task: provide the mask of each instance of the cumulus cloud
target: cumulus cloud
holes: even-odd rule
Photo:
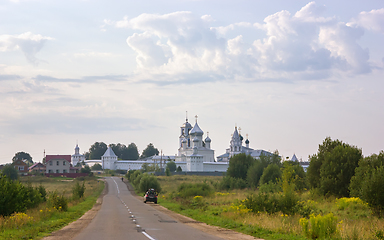
[[[371,10],[370,12],[366,12],[364,11],[359,14],[358,17],[350,22],[349,25],[357,25],[367,29],[379,32],[384,33],[384,8],[383,8],[375,10]]]
[[[32,34],[31,32],[27,32],[19,35],[0,35],[0,52],[20,50],[23,52],[26,58],[30,63],[34,65],[38,65],[39,61],[35,56],[43,47],[48,40],[53,40],[53,38],[40,35],[41,34]]]
[[[159,84],[175,81],[182,83],[189,82],[190,76],[195,75],[202,75],[208,81],[228,79],[259,81],[263,79],[325,79],[340,73],[353,74],[362,74],[370,72],[372,67],[369,61],[369,51],[360,46],[357,41],[364,33],[364,29],[341,22],[335,17],[323,17],[327,7],[318,5],[314,2],[310,2],[293,14],[285,10],[270,15],[265,18],[263,23],[252,23],[244,22],[234,23],[227,26],[211,27],[213,20],[211,16],[197,16],[190,12],[176,12],[162,15],[156,14],[143,14],[131,19],[125,17],[119,21],[105,20],[105,24],[120,28],[128,28],[138,31],[127,38],[127,45],[136,52],[137,73],[143,80],[152,79],[155,75]],[[244,29],[255,38],[245,40],[242,34],[230,38],[226,37],[228,32]],[[371,12],[369,19],[378,19],[380,14]],[[263,31],[265,37],[260,38],[256,31]]]

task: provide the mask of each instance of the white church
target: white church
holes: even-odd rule
[[[203,141],[204,132],[198,124],[196,115],[196,120],[194,126],[189,123],[187,118],[180,128],[179,144],[178,153],[174,155],[162,156],[153,156],[144,160],[118,160],[110,145],[100,160],[84,160],[84,155],[80,155],[78,146],[76,144],[75,153],[72,157],[72,162],[74,166],[79,162],[83,161],[90,166],[97,163],[101,164],[103,169],[120,170],[138,170],[142,168],[142,163],[155,164],[160,167],[161,163],[165,168],[167,161],[175,161],[177,167],[181,167],[183,172],[226,172],[229,165],[229,159],[236,154],[243,153],[250,154],[252,157],[257,158],[262,154],[268,155],[273,153],[262,150],[255,150],[249,147],[249,140],[245,140],[246,146],[243,146],[243,139],[236,127],[233,135],[230,141],[230,146],[225,153],[217,157],[215,161],[214,151],[211,147],[211,138],[207,135]]]

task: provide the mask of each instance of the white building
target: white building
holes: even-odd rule
[[[85,156],[79,153],[79,148],[77,143],[75,149],[75,154],[71,155],[71,159],[73,166],[76,166],[80,161],[80,163],[84,161],[85,160]]]
[[[242,141],[243,141],[243,137],[239,133],[237,129],[237,127],[236,126],[234,132],[232,135],[230,142],[230,147],[226,149],[225,153],[217,157],[217,162],[229,162],[229,159],[233,156],[240,153],[244,153],[251,156],[256,159],[260,158],[260,154],[261,156],[262,154],[266,156],[272,155],[274,154],[264,150],[256,150],[249,147],[249,143],[248,137],[245,142],[246,145],[244,147]]]
[[[177,167],[180,166],[183,172],[200,172],[204,171],[213,172],[226,172],[228,167],[228,162],[224,163],[219,163],[215,162],[214,152],[211,148],[211,140],[208,135],[203,141],[204,133],[199,126],[197,122],[197,116],[196,118],[196,122],[193,129],[187,118],[185,123],[182,125],[180,130],[178,154],[166,156],[153,156],[144,160],[117,160],[117,157],[110,146],[100,160],[85,160],[85,163],[92,165],[96,163],[100,163],[104,169],[119,170],[137,170],[141,169],[142,164],[146,163],[151,165],[155,164],[159,166],[162,164],[164,169],[168,161],[175,161]]]

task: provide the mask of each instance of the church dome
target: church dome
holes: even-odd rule
[[[195,126],[193,128],[190,133],[191,135],[195,135],[193,134],[200,136],[202,136],[204,133],[200,128],[197,122],[196,122]]]
[[[193,140],[193,142],[198,142],[199,140],[196,136]]]
[[[211,140],[208,136],[205,138],[205,142],[211,142]]]
[[[187,139],[185,138],[183,138],[182,143],[187,143]]]
[[[182,126],[183,128],[187,127],[188,128],[192,128],[192,126],[187,120]]]
[[[245,142],[247,144],[249,144],[249,140],[247,138]]]

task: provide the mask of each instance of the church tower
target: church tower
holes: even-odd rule
[[[242,152],[242,139],[237,129],[237,126],[236,126],[230,142],[230,157],[231,157],[237,154]]]

